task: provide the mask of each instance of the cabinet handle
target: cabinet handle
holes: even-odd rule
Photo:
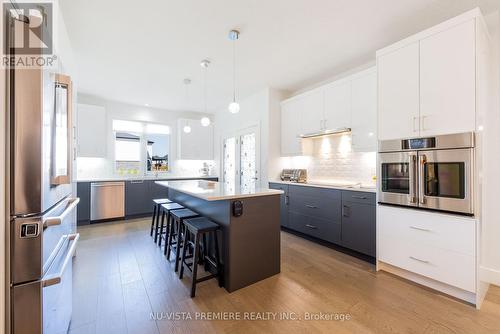
[[[411,256],[409,256],[410,259],[423,263],[429,264],[430,262],[430,261],[419,259],[415,257]]]
[[[367,199],[367,197],[363,196],[359,196],[353,195],[352,198],[357,199]]]
[[[313,225],[307,224],[305,226],[311,229],[317,229],[317,227]]]
[[[140,184],[144,182],[144,180],[134,180],[136,181],[132,180],[129,182],[132,184]]]
[[[312,205],[304,205],[308,208],[315,209],[319,207]]]
[[[415,125],[415,121],[419,118],[416,116],[414,116],[413,119],[413,132],[418,132],[418,130]]]
[[[421,116],[421,129],[422,131],[426,131],[425,124],[425,118],[428,116],[423,115],[425,116]]]
[[[285,205],[288,205],[289,203],[289,196],[286,195],[285,198]]]
[[[419,227],[414,226],[410,226],[411,229],[413,229],[426,232],[432,232],[432,230]]]
[[[345,205],[343,205],[342,210],[342,216],[345,217],[349,217],[349,215],[347,213],[347,209],[348,211],[349,207]]]

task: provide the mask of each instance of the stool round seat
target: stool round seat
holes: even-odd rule
[[[205,217],[198,217],[196,218],[190,218],[185,220],[184,222],[185,226],[193,232],[195,233],[198,232],[207,232],[220,229],[218,224],[217,224]]]
[[[173,210],[184,209],[184,206],[180,205],[180,204],[173,202],[169,203],[161,204],[162,209],[169,211]]]

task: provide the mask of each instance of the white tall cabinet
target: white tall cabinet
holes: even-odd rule
[[[474,132],[475,140],[473,174],[474,187],[473,191],[474,217],[465,217],[448,213],[439,213],[377,205],[377,270],[385,270],[474,304],[479,308],[488,289],[488,283],[500,278],[498,268],[487,269],[483,249],[491,249],[498,251],[498,243],[483,245],[487,229],[498,225],[497,205],[487,206],[492,202],[497,203],[497,194],[500,181],[497,174],[484,163],[488,158],[499,154],[486,138],[497,138],[500,126],[498,118],[498,93],[490,87],[495,87],[499,77],[490,75],[491,69],[496,67],[489,53],[491,43],[486,25],[480,12],[477,8],[378,51],[377,52],[378,97],[378,140],[433,136],[456,133]]]

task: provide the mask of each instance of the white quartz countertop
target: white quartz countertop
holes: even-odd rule
[[[301,183],[285,181],[277,180],[270,180],[269,183],[275,183],[291,185],[298,186],[313,187],[326,188],[342,190],[357,191],[365,192],[376,193],[376,187],[372,186],[365,186],[357,184],[343,183],[336,183],[324,181],[313,181],[305,183]]]
[[[96,182],[119,181],[129,181],[152,180],[176,180],[197,179],[209,179],[218,178],[218,176],[192,176],[186,175],[188,176],[172,175],[157,175],[159,176],[151,175],[142,176],[136,175],[138,176],[111,176],[107,177],[85,178],[80,178],[75,180],[74,182]]]
[[[226,188],[223,183],[203,180],[186,180],[184,181],[156,181],[155,183],[190,195],[204,200],[211,201],[236,199],[262,196],[277,195],[283,194],[284,191],[257,187],[253,190],[249,191],[233,190],[232,191]]]

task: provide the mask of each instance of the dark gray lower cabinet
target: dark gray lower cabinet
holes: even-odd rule
[[[77,208],[77,225],[86,225],[90,223],[90,182],[77,182],[77,195],[80,199]]]
[[[276,183],[270,183],[268,187],[285,191],[281,204],[281,225],[288,228],[316,238],[340,245],[366,255],[375,257],[376,213],[376,199],[374,193],[316,187],[309,187],[298,185],[292,185]]]
[[[343,202],[342,229],[341,236],[341,245],[345,247],[373,257],[375,257],[376,241],[376,206],[374,205],[351,202],[346,202]]]
[[[271,189],[275,189],[284,191],[284,193],[281,197],[280,206],[280,218],[281,226],[288,227],[289,216],[288,203],[288,185],[285,184],[271,183],[269,185],[270,190]]]
[[[144,215],[152,212],[151,193],[150,188],[150,182],[146,180],[135,180],[131,181],[125,181],[125,216],[133,216]]]

